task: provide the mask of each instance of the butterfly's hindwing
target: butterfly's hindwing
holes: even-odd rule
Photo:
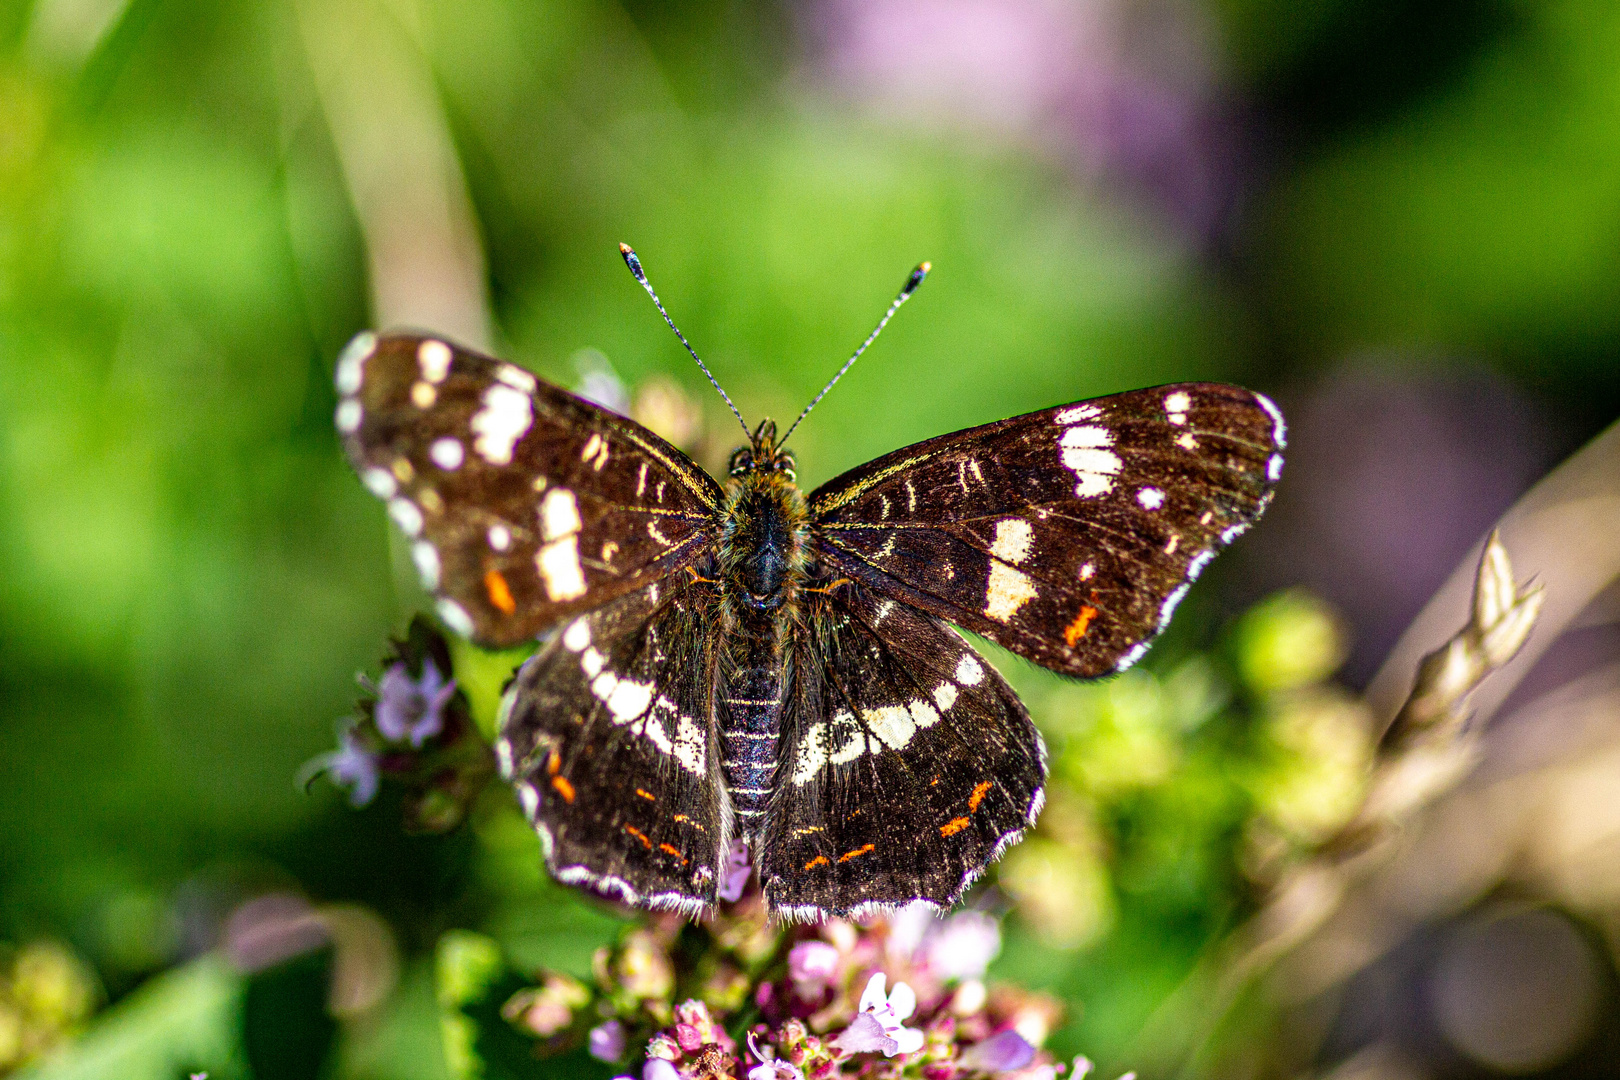
[[[706,647],[712,599],[699,584],[672,593],[655,583],[565,624],[524,664],[503,699],[496,748],[503,774],[514,784],[527,815],[540,834],[548,865],[557,880],[590,888],[623,901],[696,913],[714,904],[718,868],[728,837],[717,739],[713,729],[713,651]]]
[[[775,788],[758,860],[763,892],[772,910],[790,918],[814,918],[923,899],[947,908],[1002,850],[1033,824],[1043,799],[1044,753],[1039,736],[1013,691],[988,663],[938,619],[847,581],[807,607],[804,632],[793,655],[792,693],[783,715]]]
[[[918,443],[838,477],[809,496],[819,550],[839,572],[982,635],[1043,666],[1071,675],[1094,676],[1121,669],[1137,660],[1211,557],[1261,516],[1280,473],[1285,435],[1281,415],[1267,399],[1232,386],[1183,383],[1126,393],[1037,412]]]
[[[483,644],[505,645],[530,638],[571,613],[593,608],[702,557],[713,548],[712,521],[722,498],[718,485],[683,454],[644,428],[536,379],[523,369],[427,337],[362,334],[338,361],[338,425],[351,461],[368,488],[388,502],[390,515],[412,541],[413,558],[447,625]]]

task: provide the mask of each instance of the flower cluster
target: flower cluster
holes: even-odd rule
[[[986,969],[1000,950],[999,921],[974,909],[939,919],[928,905],[912,905],[885,917],[785,928],[768,922],[756,889],[705,922],[689,924],[673,916],[656,916],[595,958],[595,988],[554,973],[511,996],[500,1014],[537,1041],[536,1053],[560,1055],[583,1045],[598,1061],[637,1066],[638,1080],[829,1080],[846,1077],[940,1080],[988,1076],[1035,1080],[1083,1076],[1090,1063],[1058,1064],[1041,1047],[1062,1012],[1056,1000],[1011,986],[986,984]]]
[[[422,616],[414,618],[404,639],[392,641],[380,679],[358,678],[367,695],[358,703],[359,715],[339,722],[338,749],[315,758],[300,773],[300,783],[306,785],[322,774],[350,792],[350,802],[357,807],[367,805],[376,797],[383,776],[400,782],[405,788],[404,815],[407,828],[418,832],[444,832],[462,822],[470,803],[494,773],[492,754],[473,724],[466,698],[453,678],[449,648],[444,637]]]

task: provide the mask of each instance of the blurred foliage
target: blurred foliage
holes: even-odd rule
[[[523,966],[589,977],[592,952],[621,932],[625,918],[545,879],[535,838],[503,791],[489,790],[450,835],[404,836],[397,787],[357,814],[325,786],[306,796],[292,780],[354,706],[353,681],[421,604],[403,547],[342,461],[332,430],[331,359],[368,315],[367,249],[302,36],[316,5],[238,0],[18,0],[0,9],[0,940],[22,943],[0,977],[0,1069],[80,1026],[93,1001],[108,1006],[44,1076],[247,1076],[242,1002],[271,993],[272,973],[240,974],[219,951],[242,901],[277,890],[364,906],[393,927],[404,968],[398,990],[374,1008],[328,1026],[306,969],[275,983],[312,1056],[285,1067],[378,1079],[444,1077],[433,988],[433,951],[449,929],[478,929]],[[1129,190],[1102,187],[1020,139],[896,120],[828,91],[804,7],[557,0],[352,0],[383,15],[429,70],[484,242],[497,351],[558,382],[575,383],[581,350],[598,350],[631,386],[703,402],[697,452],[712,466],[735,440],[726,416],[620,265],[614,244],[633,240],[675,316],[749,417],[794,414],[859,339],[912,264],[929,257],[936,271],[873,352],[795,437],[808,486],[904,443],[1004,415],[1137,385],[1191,378],[1277,383],[1351,354],[1481,358],[1590,427],[1620,403],[1620,265],[1613,256],[1620,197],[1620,8],[1593,0],[1328,1],[1214,0],[1194,10],[1262,156],[1242,217],[1209,253]],[[1016,909],[998,974],[1054,991],[1074,1006],[1053,1045],[1115,1065],[1141,1023],[1266,880],[1349,812],[1365,752],[1357,706],[1328,683],[1345,630],[1307,596],[1282,594],[1228,626],[1218,563],[1142,670],[1103,684],[1073,686],[1001,657],[1047,734],[1058,778],[1040,831],[1008,857],[998,880]],[[500,686],[521,654],[485,657],[457,644],[452,657],[473,718],[487,736]],[[55,957],[57,983],[21,975],[24,956]]]

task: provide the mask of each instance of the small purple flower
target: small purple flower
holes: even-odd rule
[[[747,1080],[806,1080],[803,1071],[791,1062],[777,1058],[773,1047],[759,1045],[754,1034],[750,1033],[748,1037],[748,1046],[755,1057],[761,1063],[748,1070]]]
[[[718,893],[719,899],[726,902],[734,902],[740,898],[748,882],[751,871],[749,851],[746,842],[736,839],[729,850]]]
[[[615,1062],[623,1057],[626,1046],[626,1034],[622,1025],[618,1020],[609,1020],[589,1030],[589,1052],[592,1057],[605,1062]]]
[[[797,943],[788,954],[789,975],[795,990],[800,997],[812,1002],[818,1000],[837,979],[841,956],[837,948],[827,942],[816,940],[810,940]]]
[[[1014,1030],[1006,1030],[969,1047],[957,1060],[963,1070],[993,1073],[1021,1069],[1029,1065],[1035,1057],[1035,1048]]]
[[[299,786],[305,786],[317,776],[327,775],[334,784],[350,788],[350,803],[356,807],[366,806],[375,796],[379,785],[379,766],[377,757],[356,735],[352,721],[339,728],[339,749],[317,756],[302,767],[298,776]]]
[[[374,715],[377,728],[384,737],[392,741],[408,739],[414,748],[420,748],[427,739],[443,731],[443,708],[457,689],[455,679],[445,681],[431,658],[423,658],[421,678],[413,680],[403,662],[395,663],[383,676],[377,689],[378,695]]]
[[[641,1080],[680,1080],[679,1072],[671,1062],[662,1058],[649,1058],[643,1067]]]
[[[915,993],[903,982],[897,982],[892,993],[885,995],[886,975],[880,971],[871,977],[861,999],[859,1012],[846,1030],[831,1043],[846,1054],[880,1051],[887,1057],[915,1052],[923,1046],[924,1036],[922,1030],[904,1027],[902,1022],[911,1016],[916,1006]]]

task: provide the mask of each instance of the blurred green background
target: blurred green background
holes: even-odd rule
[[[1597,0],[940,0],[829,0],[794,5],[583,0],[43,0],[0,3],[0,944],[16,987],[30,957],[61,984],[30,1024],[90,1033],[111,1056],[78,1075],[159,1076],[242,1067],[231,1025],[242,984],[212,953],[244,900],[279,893],[345,909],[401,974],[331,1020],[319,970],[252,983],[264,1038],[314,1055],[281,1073],[403,1079],[444,1076],[429,975],[432,944],[452,926],[487,931],[530,962],[582,973],[618,918],[542,880],[534,836],[499,809],[447,837],[406,837],[389,794],[357,814],[327,785],[305,793],[292,780],[354,704],[354,681],[423,601],[381,507],[349,472],[332,431],[332,360],[351,334],[373,324],[432,326],[572,386],[600,352],[628,389],[676,386],[705,422],[688,443],[712,467],[739,433],[621,264],[615,244],[634,243],[671,312],[748,417],[792,418],[865,333],[916,261],[935,264],[926,286],[795,438],[806,488],[906,442],[1050,404],[1178,379],[1227,379],[1273,393],[1295,418],[1295,457],[1275,514],[1201,584],[1140,677],[1075,688],[1002,656],[1067,771],[1044,833],[1002,875],[1018,906],[998,972],[1064,996],[1071,1013],[1055,1044],[1121,1070],[1153,1010],[1250,903],[1255,820],[1307,839],[1338,819],[1365,749],[1346,701],[1475,538],[1537,475],[1620,413],[1620,7]],[[1332,638],[1291,685],[1317,682],[1346,655],[1342,689],[1322,688],[1311,720],[1268,721],[1265,619],[1297,617]],[[1489,1075],[1491,1067],[1452,1047],[1407,1075]],[[0,1022],[0,1073],[34,1046]],[[1262,596],[1297,586],[1249,620],[1231,621]],[[1615,638],[1598,635],[1587,651],[1613,660]]]

